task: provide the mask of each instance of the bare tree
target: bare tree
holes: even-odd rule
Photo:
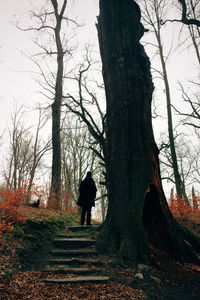
[[[190,24],[192,25],[184,26],[184,25],[180,27],[179,39],[180,41],[178,46],[180,50],[182,46],[183,47],[189,49],[192,47],[194,49],[198,64],[200,65],[200,51],[199,47],[200,41],[200,27]],[[193,0],[189,0],[187,1],[188,9],[188,15],[194,19],[200,18],[200,14],[199,12],[200,6],[199,1]],[[187,33],[188,31],[188,35]]]
[[[93,58],[93,48],[91,45],[87,45],[83,57],[82,62],[78,64],[74,72],[66,78],[70,80],[74,87],[75,93],[65,91],[64,104],[69,111],[73,113],[82,125],[86,127],[91,138],[87,140],[89,150],[92,150],[95,156],[99,161],[95,168],[95,178],[97,181],[98,191],[97,206],[97,210],[100,214],[102,220],[104,220],[107,208],[107,199],[106,182],[107,178],[106,173],[106,144],[105,140],[106,128],[106,120],[104,99],[105,97],[105,91],[102,79],[101,70],[99,70],[99,64],[98,59],[94,60]]]
[[[194,169],[195,167],[196,161],[199,155],[198,155],[195,147],[190,140],[189,142],[187,137],[187,140],[186,137],[180,136],[179,138],[177,137],[175,141],[175,144],[177,152],[177,157],[180,168],[180,172],[182,180],[182,189],[184,198],[187,198],[187,193],[189,193],[189,187],[196,182],[194,179]],[[175,185],[173,173],[172,162],[169,146],[163,142],[161,142],[160,151],[160,158],[162,179],[168,181],[166,182],[171,182]],[[187,203],[192,204],[187,199]],[[166,139],[165,137],[164,140]]]
[[[173,106],[174,110],[182,117],[181,121],[183,125],[186,125],[192,127],[199,138],[200,134],[200,99],[198,91],[199,91],[200,85],[198,82],[191,81],[190,83],[191,83],[197,88],[196,92],[192,91],[191,87],[187,88],[180,83],[179,84],[181,91],[183,100],[187,105],[187,111],[182,111]]]
[[[63,78],[65,73],[66,63],[71,57],[72,52],[75,48],[70,45],[71,40],[74,35],[74,31],[70,32],[69,36],[66,37],[66,33],[68,28],[68,23],[72,22],[76,28],[78,24],[66,17],[67,0],[58,1],[56,0],[48,0],[46,4],[37,12],[34,10],[30,12],[31,19],[34,25],[27,28],[23,28],[18,23],[17,25],[21,30],[28,31],[32,31],[36,32],[37,37],[34,41],[36,48],[41,50],[34,55],[36,56],[31,56],[31,60],[35,63],[39,71],[35,73],[38,77],[37,81],[42,89],[41,93],[48,99],[52,101],[51,110],[52,108],[52,175],[50,192],[48,205],[53,208],[60,208],[61,178],[61,143],[60,139],[61,125],[61,111],[63,91]]]
[[[29,200],[31,197],[31,192],[35,176],[36,170],[37,168],[40,164],[41,159],[43,158],[45,154],[51,150],[52,150],[51,139],[46,139],[48,140],[44,143],[41,143],[40,137],[40,133],[41,131],[44,127],[46,123],[47,118],[48,117],[41,113],[43,112],[42,111],[40,107],[38,109],[38,120],[36,125],[36,129],[34,138],[32,139],[33,147],[32,145],[33,151],[33,155],[31,168],[29,177],[27,191]]]
[[[181,22],[187,25],[196,25],[196,26],[200,27],[200,20],[199,20],[195,17],[199,17],[199,15],[197,16],[191,14],[196,10],[197,12],[199,8],[199,1],[188,0],[178,0],[178,1],[181,6],[182,15]]]
[[[176,0],[177,3],[179,3],[178,11],[179,10],[181,15],[181,19],[171,19],[161,20],[161,24],[165,24],[167,22],[180,22],[187,25],[194,25],[198,27],[200,27],[200,24],[199,15],[194,15],[193,13],[195,10],[198,14],[199,8],[199,1],[197,0]]]
[[[73,114],[69,114],[68,118],[64,121],[62,132],[62,192],[68,194],[74,202],[78,199],[79,191],[79,186],[81,181],[89,169],[95,173],[96,167],[96,156],[93,151],[89,148],[92,142],[91,137],[86,127],[74,116],[74,118],[70,120]]]
[[[24,127],[22,123],[22,118],[24,114],[21,106],[20,108],[16,108],[11,118],[12,126],[9,130],[10,144],[10,151],[8,150],[7,162],[7,166],[4,172],[4,177],[7,183],[7,186],[16,189],[21,187],[23,183],[21,181],[26,179],[29,160],[28,149],[30,149],[30,138],[28,138],[28,130],[30,129]]]
[[[93,146],[91,142],[90,149],[92,149],[102,162],[104,165],[106,162],[106,145],[105,141],[106,125],[106,119],[104,99],[105,97],[105,92],[100,73],[97,69],[97,62],[94,62],[91,57],[90,47],[87,47],[85,54],[83,57],[83,62],[78,65],[75,71],[71,76],[67,76],[67,79],[75,84],[75,93],[65,91],[64,97],[64,104],[68,110],[77,116],[82,123],[84,123],[93,138],[93,144],[99,145],[99,147]],[[97,79],[91,78],[91,73],[94,73]]]
[[[4,177],[7,183],[7,187],[15,189],[22,188],[25,184],[27,187],[28,198],[24,200],[30,200],[31,196],[31,190],[34,182],[35,176],[42,164],[42,160],[46,152],[50,150],[51,141],[45,143],[41,142],[40,133],[45,124],[45,119],[42,115],[41,110],[39,110],[39,115],[35,133],[34,132],[33,127],[25,127],[22,121],[23,117],[24,119],[25,112],[22,107],[15,109],[12,118],[12,127],[9,128],[10,146],[6,155],[6,159],[7,163],[4,172]]]
[[[161,181],[157,147],[154,139],[151,118],[151,106],[153,86],[150,71],[150,64],[140,40],[145,31],[140,21],[140,9],[136,2],[131,0],[100,0],[100,14],[98,18],[98,35],[103,67],[103,74],[106,92],[107,114],[107,133],[106,137],[108,148],[108,193],[109,201],[108,212],[98,242],[98,247],[100,251],[116,253],[125,261],[135,263],[148,260],[148,251],[147,234],[149,243],[168,250],[171,254],[184,261],[200,261],[197,252],[199,242],[192,240],[176,222],[169,209],[163,191]],[[150,191],[145,195],[149,182],[152,183]]]
[[[199,167],[200,163],[199,146],[200,146],[199,144],[193,149],[194,153],[194,158],[192,167],[192,171],[191,178],[193,183],[199,185],[200,183],[200,171]]]
[[[167,61],[166,57],[164,53],[163,42],[161,28],[161,21],[165,13],[166,7],[166,0],[149,0],[151,1],[144,0],[140,0],[139,3],[141,3],[142,11],[142,15],[145,22],[148,26],[150,26],[155,36],[157,44],[156,44],[159,57],[160,57],[161,67],[161,71],[157,71],[162,78],[164,83],[165,89],[166,103],[167,109],[168,131],[169,142],[171,154],[171,158],[176,189],[176,192],[179,197],[182,198],[184,197],[182,182],[179,170],[175,145],[173,127],[173,119],[171,105],[171,94],[170,87],[167,70]]]

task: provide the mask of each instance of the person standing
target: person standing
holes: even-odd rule
[[[88,226],[92,225],[91,224],[91,211],[93,206],[95,206],[95,202],[96,194],[97,190],[95,182],[92,177],[92,173],[89,171],[86,176],[84,180],[82,181],[81,182],[79,189],[79,198],[77,204],[82,208],[81,217],[81,225],[84,225],[85,221],[85,217],[86,217],[86,221]],[[86,216],[87,214],[87,218]]]

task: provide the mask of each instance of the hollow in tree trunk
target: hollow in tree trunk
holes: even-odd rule
[[[97,244],[100,251],[119,254],[121,258],[134,263],[148,260],[148,243],[153,244],[158,247],[166,249],[173,255],[182,260],[190,261],[199,259],[196,252],[200,244],[186,231],[183,231],[173,217],[170,211],[163,191],[161,182],[157,147],[154,140],[151,117],[151,106],[153,87],[149,60],[142,46],[139,41],[144,32],[144,28],[140,21],[140,8],[133,0],[100,0],[100,13],[97,24],[99,43],[103,67],[103,75],[106,93],[107,109],[107,167],[109,204],[107,216]],[[153,184],[154,189],[148,192],[149,183]]]

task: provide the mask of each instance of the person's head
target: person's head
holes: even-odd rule
[[[92,172],[90,171],[87,172],[87,177],[92,177]]]

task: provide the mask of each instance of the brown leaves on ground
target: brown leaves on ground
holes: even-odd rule
[[[0,295],[0,300],[26,300],[30,299],[35,300],[43,300],[48,299],[52,300],[56,299],[63,300],[76,300],[80,299],[95,300],[139,300],[144,299],[143,293],[141,290],[132,288],[124,284],[117,282],[110,282],[103,284],[97,284],[91,283],[85,284],[63,284],[45,283],[41,280],[45,278],[58,277],[64,277],[64,274],[52,274],[49,272],[29,271],[25,272],[16,272],[15,266],[20,269],[15,249],[20,248],[24,246],[22,240],[13,236],[11,233],[8,232],[0,235],[0,270],[1,274]],[[61,215],[60,213],[47,209],[41,209],[23,206],[19,207],[27,219],[33,219],[39,221],[45,220],[48,217],[52,217]],[[119,278],[121,276],[124,274],[119,274]]]
[[[142,269],[124,268],[113,259],[106,257],[100,257],[103,263],[105,274],[110,276],[111,282],[104,284],[96,284],[92,283],[84,284],[62,284],[44,283],[42,279],[53,277],[62,277],[67,275],[61,275],[35,271],[21,272],[16,272],[20,267],[15,250],[24,246],[22,240],[13,236],[10,232],[4,234],[0,234],[0,299],[3,300],[52,300],[56,299],[63,300],[124,300],[138,300],[145,299],[142,290],[151,298],[155,299],[164,300],[174,299],[195,300],[200,299],[200,267],[190,264],[180,264],[168,256],[166,252],[150,248],[152,262],[152,266],[148,266],[148,270]],[[50,216],[57,216],[61,214],[52,210],[34,208],[24,206],[20,208],[28,219],[33,219],[41,221]],[[198,235],[200,227],[200,223],[195,223],[190,221],[189,225]],[[142,278],[136,275],[142,273]],[[182,219],[182,224],[187,225]],[[14,276],[9,277],[10,274]]]
[[[103,284],[86,283],[82,284],[59,284],[45,283],[41,280],[45,278],[46,274],[41,272],[33,271],[29,271],[27,272],[18,272],[11,280],[8,284],[5,292],[0,295],[0,299],[5,300],[13,300],[18,299],[25,300],[29,299],[36,300],[54,299],[65,300],[82,300],[86,299],[89,300],[120,300],[141,300],[145,298],[142,291],[129,287],[119,283],[110,282]]]
[[[0,279],[4,279],[3,278],[8,276],[13,273],[14,269],[19,268],[20,268],[17,255],[16,250],[25,246],[23,241],[19,238],[13,238],[13,237],[12,233],[8,232],[4,232],[6,233],[0,233]]]

